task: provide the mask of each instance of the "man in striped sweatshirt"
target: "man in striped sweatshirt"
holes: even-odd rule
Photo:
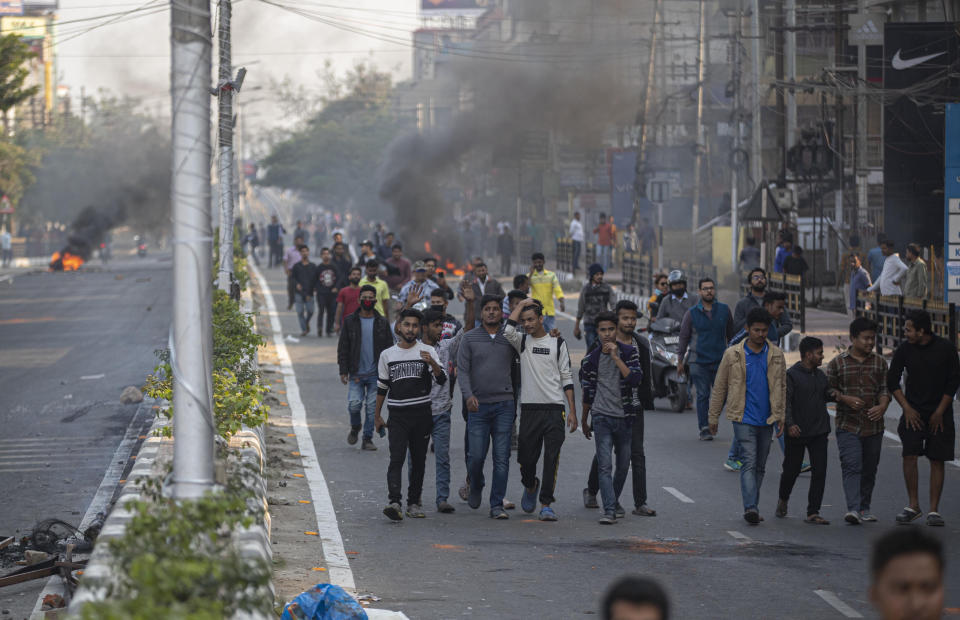
[[[378,431],[386,426],[389,432],[390,459],[387,474],[389,502],[383,512],[390,520],[402,521],[402,469],[408,450],[411,458],[406,515],[411,518],[424,518],[421,499],[426,457],[433,425],[431,405],[431,391],[435,383],[443,385],[447,378],[435,349],[420,342],[422,315],[418,310],[408,309],[401,312],[397,326],[398,342],[381,353],[378,364],[378,391],[376,404],[375,425]],[[385,401],[389,410],[389,424],[380,415]]]
[[[539,301],[527,298],[516,305],[507,322],[503,334],[519,354],[521,367],[520,422],[517,453],[524,491],[520,507],[529,514],[535,510],[538,497],[542,507],[539,516],[540,521],[557,521],[556,515],[551,507],[558,471],[560,450],[564,440],[564,410],[566,406],[566,422],[573,433],[577,428],[576,408],[568,348],[562,337],[549,335],[544,328],[543,308]],[[542,449],[544,456],[542,481],[536,477],[537,464]],[[516,328],[521,324],[524,334]]]

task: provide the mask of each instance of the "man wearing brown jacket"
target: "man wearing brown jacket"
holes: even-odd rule
[[[733,422],[734,435],[741,446],[740,486],[744,508],[744,519],[753,526],[762,520],[758,510],[759,495],[775,424],[777,437],[782,436],[786,398],[786,368],[783,353],[778,347],[766,340],[772,318],[767,311],[757,307],[748,313],[746,323],[748,335],[744,341],[727,349],[720,363],[711,398],[709,414],[709,431],[716,436],[720,414],[726,403],[726,417]]]

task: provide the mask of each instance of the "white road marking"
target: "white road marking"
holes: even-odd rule
[[[80,379],[83,380],[94,380],[101,379],[105,377],[105,374],[101,373],[102,374],[91,375],[81,376]]]
[[[572,315],[560,310],[556,309],[555,311],[556,315],[575,322],[576,320],[576,316]]]
[[[745,542],[750,542],[753,540],[749,536],[737,531],[726,531],[729,535],[738,540]]]
[[[680,501],[684,503],[694,503],[694,500],[690,498],[675,488],[673,487],[666,487],[666,486],[662,488],[675,497]]]
[[[145,432],[145,426],[149,426],[151,410],[141,405],[131,421],[122,440],[114,453],[111,463],[106,470],[95,495],[88,507],[78,527],[79,531],[84,531],[92,522],[100,512],[107,512],[108,506],[113,496],[124,469],[128,463],[133,449],[140,435]],[[49,578],[40,593],[30,618],[41,618],[46,617],[41,610],[44,597],[50,594],[67,595],[61,579],[58,575]],[[147,412],[148,416],[143,416],[141,412]]]
[[[320,468],[292,362],[286,347],[271,289],[256,265],[250,265],[260,287],[266,303],[275,346],[286,388],[287,396],[302,463],[309,486],[317,521],[317,530],[320,536],[324,558],[327,566],[330,583],[337,585],[354,594],[356,590],[355,579],[345,551],[335,512],[325,478]]]
[[[845,617],[848,618],[863,618],[864,616],[845,603],[833,592],[825,590],[815,590],[814,593],[816,594],[822,599]]]

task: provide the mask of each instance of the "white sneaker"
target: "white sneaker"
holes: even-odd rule
[[[854,525],[859,525],[863,522],[859,513],[854,511],[850,511],[844,516],[844,520],[849,524]]]

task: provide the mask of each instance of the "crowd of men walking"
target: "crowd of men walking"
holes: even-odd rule
[[[540,253],[532,254],[530,270],[515,277],[507,292],[478,256],[455,292],[432,257],[410,263],[398,242],[391,245],[389,259],[381,260],[373,243],[363,242],[355,260],[335,233],[333,248],[322,247],[318,264],[300,236],[278,262],[288,275],[288,309],[296,307],[303,337],[309,333],[315,309],[317,336],[339,334],[338,359],[341,381],[348,386],[349,444],[375,451],[374,434],[386,435],[389,449],[387,517],[396,520],[424,517],[422,490],[431,441],[435,458],[437,511],[451,514],[451,414],[457,397],[462,402],[466,480],[457,493],[473,509],[483,504],[485,462],[491,453],[489,515],[504,520],[513,504],[506,499],[511,448],[515,449],[523,488],[520,507],[546,521],[557,521],[554,496],[561,451],[566,434],[579,430],[594,442],[595,454],[583,493],[584,506],[601,510],[600,524],[612,524],[626,516],[619,497],[632,469],[633,515],[657,515],[647,503],[643,411],[653,409],[650,342],[636,330],[641,309],[605,284],[602,264],[591,265],[578,300],[573,336],[586,341],[586,353],[575,377],[568,344],[556,328],[556,312],[565,310],[564,290]],[[801,471],[811,471],[805,518],[811,524],[828,524],[820,513],[827,473],[827,437],[832,432],[827,403],[836,402],[835,431],[847,510],[843,520],[853,525],[878,520],[871,510],[888,405],[895,399],[904,411],[898,427],[908,502],[895,521],[907,524],[923,516],[918,490],[917,457],[926,456],[931,464],[927,524],[944,525],[939,509],[945,462],[954,459],[953,397],[960,383],[960,363],[953,345],[933,333],[930,317],[920,309],[907,314],[905,338],[889,364],[875,350],[877,325],[862,317],[849,323],[850,345],[823,369],[823,342],[810,336],[800,340],[800,361],[788,368],[779,343],[793,328],[783,294],[766,290],[766,271],[757,266],[748,273],[749,293],[732,307],[718,300],[715,281],[705,277],[691,293],[681,272],[656,277],[659,292],[649,302],[650,321],[673,319],[679,324],[678,375],[689,378],[695,391],[699,440],[710,441],[717,433],[721,412],[732,423],[733,439],[724,467],[739,474],[745,521],[760,524],[759,495],[773,438],[781,445],[783,464],[775,515],[785,517],[793,488]],[[454,296],[465,304],[463,322],[446,311]],[[402,469],[409,466],[406,508],[402,503]],[[578,409],[573,382],[579,380],[582,396]]]

